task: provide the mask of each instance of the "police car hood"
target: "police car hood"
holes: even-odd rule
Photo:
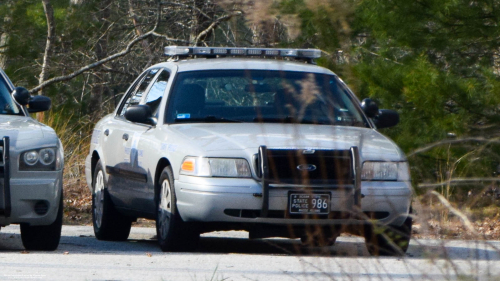
[[[195,124],[182,124],[170,126],[173,130],[180,134],[182,139],[189,139],[191,145],[206,152],[210,155],[215,155],[219,152],[231,150],[244,150],[257,152],[259,146],[264,145],[269,148],[284,149],[337,149],[344,150],[356,145],[360,150],[362,160],[406,161],[405,155],[398,146],[388,138],[373,129],[356,127],[298,124],[286,124],[236,123],[197,123]]]
[[[52,137],[57,137],[53,129],[37,121],[32,118],[24,116],[10,115],[0,115],[0,138],[9,137],[11,146],[14,146],[16,142],[29,142],[40,139]]]

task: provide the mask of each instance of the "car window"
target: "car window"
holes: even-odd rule
[[[9,90],[9,88],[5,80],[0,75],[0,114],[9,114],[16,115],[20,113],[20,111],[18,107],[12,99],[11,94]]]
[[[166,88],[170,74],[167,70],[163,70],[158,76],[157,78],[151,87],[147,95],[145,100],[145,104],[149,105],[153,114],[153,116],[158,116],[158,111],[159,105],[164,94],[164,92]]]
[[[135,86],[128,94],[126,99],[125,100],[120,112],[120,116],[124,115],[126,110],[129,106],[136,105],[140,104],[143,98],[145,92],[155,76],[158,73],[159,69],[152,69],[147,72],[147,74],[143,76],[142,81]]]
[[[329,124],[352,126],[368,126],[359,109],[355,105],[353,99],[335,75],[290,71],[244,70],[222,70],[218,71],[197,71],[178,73],[169,103],[167,118],[167,123],[182,122],[225,122],[230,121],[247,122],[280,123]]]

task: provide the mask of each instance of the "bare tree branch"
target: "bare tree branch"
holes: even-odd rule
[[[59,82],[68,81],[85,72],[92,69],[114,60],[120,57],[127,55],[135,44],[145,39],[153,34],[154,29],[146,33],[141,36],[137,37],[128,43],[127,47],[122,51],[102,59],[98,61],[83,67],[72,73],[68,75],[63,76],[55,77],[46,81],[34,88],[29,91],[31,95],[32,94],[37,92],[44,87]]]
[[[153,36],[162,38],[167,41],[172,42],[176,42],[180,43],[189,44],[189,41],[187,40],[172,38],[171,38],[166,35],[155,32],[154,31],[151,35]]]
[[[490,144],[500,144],[500,138],[486,139],[488,138],[478,137],[469,137],[471,138],[453,139],[449,139],[436,142],[423,147],[416,150],[406,155],[409,157],[414,156],[414,155],[428,151],[436,147],[444,145],[453,144],[459,144],[463,143],[472,142]]]
[[[213,22],[204,30],[199,33],[194,40],[194,42],[192,42],[193,46],[196,46],[202,37],[204,37],[210,32],[217,27],[223,22],[228,20],[235,16],[238,16],[242,14],[242,12],[240,11],[235,11],[235,12],[223,16],[217,19]]]
[[[367,49],[363,47],[359,47],[359,49],[360,49],[367,52],[372,55],[383,58],[386,62],[387,61],[400,65],[404,65],[403,64],[393,60],[387,58],[382,56],[383,55],[378,54]]]
[[[206,18],[210,20],[212,20],[213,19],[200,9],[194,6],[181,3],[169,2],[161,2],[161,4],[174,6],[178,6],[182,7],[196,10],[198,13],[202,15]]]
[[[50,0],[42,0],[44,11],[46,16],[47,26],[48,31],[47,32],[47,37],[45,50],[41,72],[39,78],[39,84],[43,84],[43,83],[49,76],[48,72],[49,62],[51,60],[54,38],[55,40],[55,26],[54,13],[51,3],[50,5]],[[39,94],[42,95],[45,93],[42,87]]]
[[[478,234],[474,227],[468,218],[461,212],[452,206],[448,200],[436,191],[432,191],[431,193],[436,196],[445,207],[449,209],[449,211],[456,215],[457,216],[462,220],[469,231],[475,235],[479,235]]]
[[[450,185],[454,186],[461,185],[480,184],[486,182],[499,182],[500,184],[500,178],[492,177],[487,177],[485,178],[452,178],[448,180],[437,183],[430,183],[432,184],[426,183],[418,184],[419,189],[420,188],[430,188],[430,189],[448,185]]]

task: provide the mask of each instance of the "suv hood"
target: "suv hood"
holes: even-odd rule
[[[206,152],[211,155],[217,155],[212,152],[220,152],[234,150],[249,150],[257,152],[259,146],[264,145],[269,148],[306,149],[348,149],[353,146],[358,146],[363,160],[406,161],[405,155],[398,146],[388,138],[379,133],[375,129],[354,127],[298,124],[227,123],[197,123],[195,124],[182,124],[170,125],[170,129],[174,131],[182,139],[189,140],[191,145]]]

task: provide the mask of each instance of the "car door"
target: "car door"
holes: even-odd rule
[[[156,166],[160,157],[159,153],[160,149],[160,143],[156,140],[155,135],[156,126],[152,126],[147,124],[129,122],[124,126],[132,132],[130,143],[130,154],[128,163],[125,169],[129,173],[133,173],[135,176],[128,181],[127,186],[129,193],[133,198],[134,209],[138,211],[155,216],[156,208],[154,198],[155,193],[154,186],[154,178],[156,170]],[[170,73],[166,69],[162,69],[150,86],[139,104],[149,105],[154,117],[158,118],[160,103],[164,95],[170,77]]]
[[[129,106],[137,105],[141,103],[154,79],[158,74],[161,69],[151,69],[142,74],[136,81],[123,98],[115,117],[102,126],[105,137],[103,148],[106,167],[105,168],[108,175],[108,190],[112,200],[116,207],[141,210],[141,199],[137,197],[133,188],[137,182],[145,181],[144,176],[144,171],[140,170],[137,162],[138,158],[137,142],[141,134],[147,130],[152,126],[143,124],[137,125],[125,119],[124,114]]]

